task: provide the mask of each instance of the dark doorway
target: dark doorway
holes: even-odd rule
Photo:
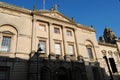
[[[78,68],[74,68],[73,71],[72,75],[73,74],[72,80],[83,80],[82,77],[82,71]]]
[[[42,66],[40,76],[40,80],[50,80],[50,72],[49,68],[43,67]]]
[[[68,76],[67,69],[66,69],[62,67],[63,68],[58,68],[55,72],[55,78],[56,76],[55,80],[68,80]]]
[[[0,66],[0,80],[9,80],[10,67],[4,66]]]
[[[100,73],[98,67],[92,67],[93,74],[94,80],[101,80]]]

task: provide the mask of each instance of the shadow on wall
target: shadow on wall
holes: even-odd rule
[[[113,73],[112,74],[111,76],[110,73],[105,71],[105,68],[101,68],[98,61],[96,64],[96,62],[92,62],[90,63],[89,61],[89,65],[84,66],[86,67],[87,77],[88,75],[88,80],[120,80],[120,75],[116,73],[117,74]],[[112,76],[113,78],[114,79],[111,78]],[[86,63],[86,62],[85,61],[85,63]],[[112,70],[111,69],[111,71],[112,71]]]
[[[99,65],[92,65],[97,63],[90,63],[89,61],[89,65],[86,65],[86,62],[74,61],[58,60],[60,59],[54,60],[56,59],[44,59],[43,57],[39,57],[37,62],[37,57],[38,56],[34,55],[28,60],[26,60],[18,58],[13,58],[0,56],[0,80],[110,80],[110,77],[106,74],[105,69],[100,67]],[[114,79],[115,80],[119,80],[120,75],[113,75]],[[38,65],[38,69],[37,67]]]
[[[38,56],[34,55],[33,58],[32,56],[29,62],[30,63],[29,66],[29,79],[27,80],[38,80],[36,79],[41,80],[88,80],[87,77],[84,63],[82,62],[75,61],[71,61],[59,60],[58,56],[57,59],[52,59],[48,58],[50,59],[45,59],[41,57],[39,57],[38,62],[39,63],[37,66],[37,60],[36,62],[37,58],[34,58]],[[37,73],[37,67],[38,66],[39,66],[38,71]]]
[[[110,76],[106,73],[105,69],[100,67],[99,62],[88,62],[89,65],[86,65],[86,62],[82,61],[83,62],[79,61],[73,61],[61,60],[57,57],[59,56],[55,57],[57,59],[44,59],[43,57],[39,57],[38,61],[39,65],[37,66],[39,66],[38,73],[39,71],[38,75],[39,74],[38,76],[39,80],[110,80]],[[31,57],[29,67],[29,76],[30,76],[28,80],[34,80],[32,79],[36,80],[36,74],[35,76],[36,70],[36,66],[34,66],[38,64],[36,62],[35,64],[35,60],[37,56],[35,55]],[[119,80],[120,75],[113,75],[114,79],[115,80]],[[47,76],[49,77],[46,77]]]
[[[18,58],[12,58],[8,57],[0,56],[0,80],[27,80],[28,65],[28,60],[26,60]]]

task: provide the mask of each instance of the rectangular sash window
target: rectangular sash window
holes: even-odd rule
[[[41,53],[46,53],[46,42],[45,41],[41,41],[39,42],[39,46],[42,50]]]
[[[55,49],[56,55],[60,55],[61,53],[61,48],[60,43],[55,43]]]
[[[74,55],[74,49],[73,45],[69,45],[68,47],[69,53],[70,55]]]
[[[0,51],[7,52],[11,51],[10,50],[11,42],[11,37],[5,36],[3,36],[2,42],[1,46]]]
[[[89,58],[93,58],[92,48],[91,50],[91,48],[87,48],[88,52]]]

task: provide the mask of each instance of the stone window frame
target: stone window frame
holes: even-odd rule
[[[72,30],[68,29],[66,31],[67,36],[72,37],[73,35]]]
[[[59,56],[62,55],[62,42],[61,41],[56,41],[54,42],[54,46],[55,46],[55,44],[60,44],[60,54],[56,54],[56,49],[55,49],[55,55],[59,55]],[[55,48],[56,48],[56,47]]]
[[[88,54],[88,58],[90,61],[94,61],[97,60],[97,57],[94,44],[92,40],[88,39],[85,40],[85,45],[87,56]],[[90,58],[88,52],[87,48],[91,48],[92,53],[93,57],[94,58]]]
[[[54,33],[56,34],[60,34],[60,28],[56,26],[54,28]]]
[[[73,56],[75,55],[75,48],[74,43],[68,43],[68,55]],[[73,53],[71,55],[69,52],[69,45],[73,47]]]
[[[0,53],[11,53],[9,54],[14,53],[15,53],[17,49],[18,43],[17,45],[18,39],[18,37],[21,35],[17,33],[19,33],[19,29],[15,26],[17,25],[6,24],[2,24],[4,25],[0,25],[0,47],[1,45],[3,36],[6,36],[11,37],[11,44],[13,44],[9,47],[11,47],[9,52],[1,52],[0,50]]]
[[[1,42],[0,47],[2,46],[3,37],[10,37],[11,39],[10,46],[10,47],[9,51],[0,51],[1,52],[11,52],[12,45],[11,45],[14,41],[13,40],[15,34],[9,31],[2,31],[4,32],[0,32],[0,44]]]
[[[42,54],[47,54],[47,43],[46,39],[39,39],[38,46],[39,49],[40,42],[45,42],[45,52],[41,51]]]
[[[89,58],[92,59],[94,58],[93,49],[94,48],[90,45],[86,45],[87,50]],[[88,49],[92,50],[91,51],[89,54]]]
[[[46,25],[44,24],[39,23],[38,26],[39,24],[38,28],[42,27],[40,28],[44,27],[44,30],[40,29],[38,30],[45,32],[46,32]]]

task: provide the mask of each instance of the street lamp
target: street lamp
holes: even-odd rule
[[[78,57],[77,57],[79,62],[84,62],[83,56],[82,55],[78,55]]]
[[[105,59],[109,72],[111,79],[109,80],[114,80],[112,74],[111,70],[110,69],[110,68],[106,54],[106,50],[103,50],[101,51],[103,55],[104,60]]]
[[[39,80],[39,62],[38,64],[39,60],[38,62],[39,58],[39,56],[42,50],[41,47],[39,47],[36,53],[37,59],[37,77],[36,75],[37,79],[38,80]]]

